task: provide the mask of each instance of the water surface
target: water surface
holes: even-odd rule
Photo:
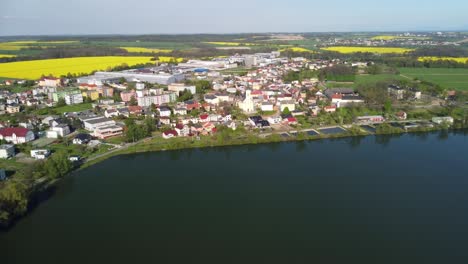
[[[386,136],[342,139],[277,144],[166,152],[119,156],[79,172],[66,179],[52,198],[43,203],[8,232],[0,234],[1,263],[275,263],[468,263],[468,137],[462,133],[439,132],[430,134],[412,134],[390,137]]]

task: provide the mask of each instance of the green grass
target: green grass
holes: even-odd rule
[[[92,41],[90,42],[81,42],[82,45],[96,46],[119,47],[134,47],[157,48],[162,49],[181,50],[194,48],[194,45],[188,42],[165,42],[143,41],[139,42],[133,41]]]
[[[55,108],[56,112],[61,114],[67,112],[78,112],[86,110],[92,109],[92,103],[82,103],[84,104],[73,105],[69,105],[61,107]]]
[[[356,76],[355,85],[353,86],[357,87],[361,85],[372,83],[372,84],[377,83],[383,81],[389,81],[393,80],[397,81],[400,80],[404,80],[405,78],[401,76],[392,74],[379,74],[377,75],[358,75]]]
[[[401,75],[407,77],[411,79],[417,78],[422,81],[425,81],[440,85],[441,87],[452,90],[468,90],[468,69],[462,69],[440,68],[400,68]]]

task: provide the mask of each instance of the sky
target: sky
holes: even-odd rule
[[[234,0],[135,0],[131,1],[113,0],[0,0],[0,36],[23,35],[71,35],[94,34],[179,34],[202,33],[242,33],[275,32],[321,32],[376,31],[425,31],[468,30],[468,0],[446,0],[442,1],[426,0],[394,0],[390,1],[368,0],[355,0],[351,1],[341,0]]]

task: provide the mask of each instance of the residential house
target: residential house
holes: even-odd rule
[[[31,150],[31,157],[38,160],[43,160],[47,158],[51,154],[50,150],[43,149],[39,149],[37,150]]]
[[[186,137],[184,136],[189,136],[190,132],[190,130],[189,126],[181,124],[177,124],[175,127],[175,130],[179,136],[181,136]]]
[[[332,113],[336,112],[337,108],[337,106],[335,105],[331,105],[333,106],[326,106],[322,109],[327,113]]]
[[[49,130],[46,132],[47,138],[54,138],[63,137],[69,134],[70,134],[70,128],[68,125],[64,124],[60,124],[58,125],[53,127]]]
[[[10,114],[16,113],[20,112],[20,106],[16,104],[10,104],[12,105],[7,105],[6,108],[6,112]]]
[[[187,108],[185,107],[179,107],[174,109],[174,113],[175,115],[179,115],[183,116],[187,115]]]
[[[82,144],[86,144],[92,140],[91,135],[87,134],[79,134],[75,136],[73,140],[73,144],[82,145]]]
[[[62,85],[62,80],[59,78],[49,77],[45,77],[39,80],[39,86],[46,87],[58,87]]]
[[[261,111],[266,112],[270,112],[274,111],[274,104],[269,102],[263,102],[261,106]]]
[[[204,96],[204,98],[205,102],[206,102],[210,104],[216,105],[219,104],[220,100],[219,99],[216,95],[210,94],[208,94]]]
[[[143,114],[143,108],[140,106],[128,106],[127,108],[129,113],[132,115],[138,116]]]
[[[21,144],[29,142],[34,140],[35,138],[34,133],[28,129],[24,128],[16,127],[12,127],[14,128],[4,128],[0,129],[0,140],[4,140],[13,144]]]
[[[407,118],[407,113],[403,111],[399,111],[401,112],[396,113],[396,117],[401,120],[406,120]]]
[[[161,124],[166,125],[170,125],[171,123],[171,119],[168,117],[160,117],[160,118],[159,120]]]
[[[15,149],[14,145],[9,144],[5,144],[0,146],[0,158],[3,159],[7,159],[15,156]]]
[[[200,104],[196,101],[190,100],[192,101],[186,101],[185,104],[188,112],[189,111],[190,111],[194,109],[200,109]]]
[[[267,121],[271,124],[278,124],[282,122],[282,117],[280,116],[271,116],[273,117],[268,117]]]
[[[178,132],[175,130],[170,130],[163,132],[163,134],[162,135],[164,139],[168,139],[173,138],[178,136]]]
[[[160,117],[170,117],[172,112],[170,108],[168,107],[162,106],[157,109],[159,113]]]
[[[290,111],[295,111],[295,102],[292,100],[285,100],[280,103],[280,111],[283,112],[286,108]]]

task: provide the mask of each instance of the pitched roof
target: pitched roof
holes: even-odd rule
[[[13,135],[14,134],[19,137],[26,137],[27,133],[31,130],[25,128],[17,127],[13,127],[11,128],[6,128],[0,129],[0,135],[2,135],[4,137],[9,137]]]

